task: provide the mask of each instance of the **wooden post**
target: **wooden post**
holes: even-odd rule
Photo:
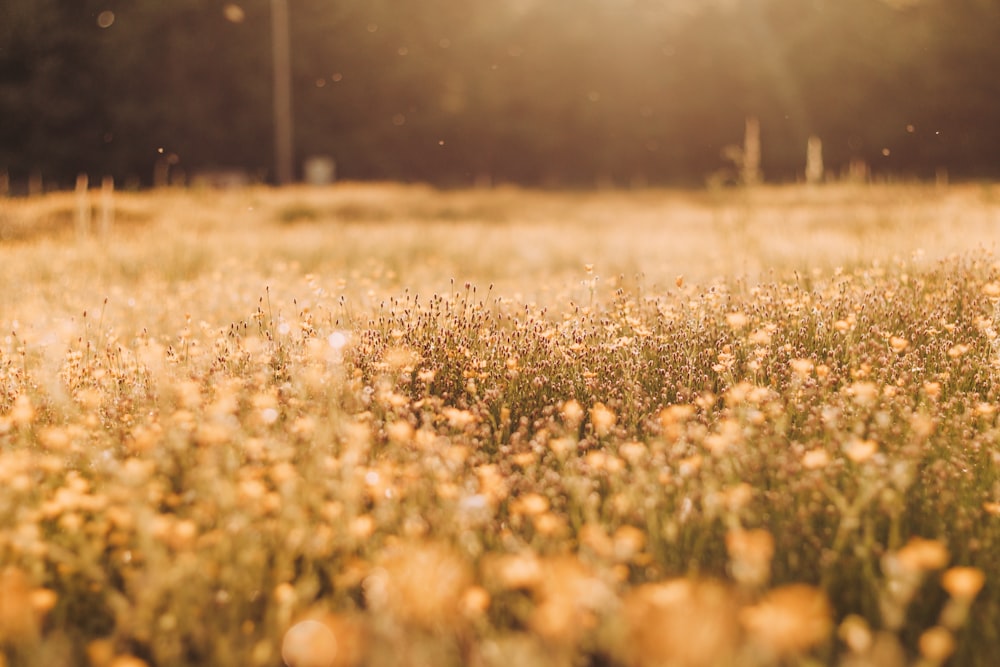
[[[807,145],[807,155],[805,175],[807,184],[818,184],[822,182],[824,177],[824,172],[822,152],[822,140],[817,136],[813,135],[808,138]]]
[[[166,156],[161,156],[156,159],[153,168],[153,187],[157,189],[164,188],[169,185],[169,176],[170,166],[169,161]]]
[[[935,172],[935,183],[938,188],[943,188],[948,186],[949,182],[949,176],[947,168],[943,167],[938,167]]]
[[[87,237],[90,231],[91,215],[91,207],[89,193],[89,181],[87,173],[80,173],[77,178],[76,185],[76,207],[75,224],[77,239],[81,240]]]
[[[293,131],[291,89],[291,67],[288,0],[271,0],[271,9],[273,58],[275,143],[275,157],[276,179],[279,186],[293,182]]]
[[[760,125],[757,117],[747,117],[745,123],[745,131],[741,179],[744,185],[749,186],[757,185],[763,181],[760,167],[761,157]]]
[[[30,172],[28,179],[28,192],[29,196],[39,196],[43,194],[43,179],[41,173],[36,170]]]
[[[847,181],[860,184],[871,182],[871,172],[869,166],[863,159],[855,157],[851,159],[848,165]]]
[[[100,216],[98,234],[101,239],[105,240],[109,238],[114,220],[115,213],[114,206],[114,180],[112,176],[105,176],[102,181],[101,190],[101,197]]]

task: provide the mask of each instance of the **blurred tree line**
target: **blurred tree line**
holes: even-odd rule
[[[419,0],[290,0],[296,159],[330,154],[341,178],[418,180],[453,186],[485,180],[542,185],[703,183],[705,176],[727,166],[723,148],[741,142],[745,117],[761,119],[764,175],[770,181],[796,180],[804,168],[807,136],[822,137],[827,167],[835,172],[854,159],[865,160],[876,174],[928,178],[941,168],[958,178],[1000,177],[1000,3],[992,0]],[[169,160],[179,170],[238,167],[267,180],[274,176],[270,0],[5,0],[0,7],[0,167],[15,181],[37,171],[49,181],[66,183],[81,171],[149,184],[157,161]]]

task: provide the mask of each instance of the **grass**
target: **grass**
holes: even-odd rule
[[[727,192],[544,193],[513,190],[438,192],[424,187],[342,185],[335,188],[122,194],[113,237],[78,241],[61,197],[0,201],[0,220],[9,231],[0,251],[0,477],[0,666],[357,665],[989,665],[1000,648],[998,410],[1000,267],[992,252],[1000,209],[992,187],[773,188]]]

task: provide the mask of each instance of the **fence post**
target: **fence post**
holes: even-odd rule
[[[87,237],[90,231],[91,215],[91,207],[89,193],[89,179],[87,173],[80,173],[77,178],[75,191],[76,193],[76,207],[75,224],[77,239],[81,240]]]
[[[760,128],[759,120],[755,117],[747,117],[745,123],[745,131],[741,179],[744,185],[749,186],[760,184],[763,180],[760,167],[761,161],[761,151]]]
[[[851,159],[848,165],[847,179],[849,182],[861,184],[871,182],[871,174],[869,166],[863,159],[855,157]]]
[[[111,176],[105,176],[102,181],[100,202],[101,200],[99,227],[98,234],[101,239],[105,240],[109,238],[114,221],[115,214],[114,205],[114,178]]]
[[[153,187],[157,189],[164,188],[169,185],[169,175],[171,163],[169,155],[162,155],[155,160],[153,170]]]
[[[943,188],[948,186],[949,180],[949,176],[947,168],[943,167],[938,167],[935,172],[935,183],[938,188]]]
[[[43,178],[40,172],[36,170],[30,172],[28,179],[28,192],[29,196],[39,196],[43,194]]]
[[[812,135],[807,139],[807,155],[805,176],[807,184],[818,184],[822,182],[824,177],[824,172],[822,152],[822,141],[818,136]]]

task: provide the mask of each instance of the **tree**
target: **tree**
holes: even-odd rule
[[[36,171],[47,180],[67,183],[80,171],[101,166],[105,158],[104,149],[107,139],[102,121],[103,115],[99,101],[93,93],[96,83],[94,74],[98,67],[93,46],[98,28],[93,18],[98,14],[91,9],[92,2],[61,3],[56,0],[8,0],[0,9],[0,119],[0,169],[7,169],[15,179]]]
[[[289,0],[297,155],[332,154],[344,178],[421,180],[466,185],[484,177],[527,184],[588,185],[601,182],[697,183],[724,164],[723,147],[740,142],[746,116],[760,118],[765,178],[791,181],[801,174],[807,137],[822,137],[826,164],[834,169],[860,157],[885,174],[929,176],[941,165],[957,176],[997,176],[1000,132],[993,109],[1000,92],[999,4],[985,0],[542,0],[426,0],[417,4],[386,0]],[[75,0],[7,0],[0,7],[0,163],[18,179],[34,168],[65,183],[82,169],[149,181],[160,152],[175,154],[186,171],[215,166],[237,166],[274,178],[270,0]]]

